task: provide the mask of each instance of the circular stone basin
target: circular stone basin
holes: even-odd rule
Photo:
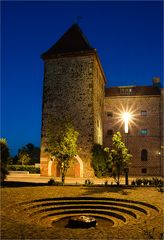
[[[68,226],[72,228],[86,228],[95,227],[96,225],[96,219],[94,217],[88,216],[84,216],[84,215],[82,216],[75,216],[70,218],[68,222]]]

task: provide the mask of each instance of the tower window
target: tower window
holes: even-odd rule
[[[146,168],[142,168],[141,171],[142,174],[146,174],[147,173],[147,169]]]
[[[143,110],[141,112],[141,116],[147,116],[147,111]]]
[[[148,159],[148,153],[146,149],[143,149],[141,152],[141,161],[147,161]]]
[[[113,134],[113,130],[111,129],[110,128],[107,132],[107,136],[112,136]]]
[[[113,117],[113,112],[107,112],[107,116],[109,117]]]

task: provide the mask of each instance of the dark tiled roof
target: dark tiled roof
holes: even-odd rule
[[[89,43],[83,34],[80,28],[77,24],[73,24],[64,34],[48,51],[42,54],[42,58],[46,58],[56,54],[69,53],[83,51],[87,51],[94,50]]]
[[[118,86],[120,87],[116,87],[106,88],[105,91],[105,97],[116,96],[134,96],[151,95],[160,95],[160,88],[153,86],[122,86],[124,87]],[[128,90],[126,92],[126,89],[130,89]]]

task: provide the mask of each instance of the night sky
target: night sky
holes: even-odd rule
[[[88,1],[60,2],[53,1],[47,2],[43,1],[34,2],[30,1],[26,2],[23,1],[13,2],[6,1],[1,3],[2,22],[1,35],[1,58],[2,62],[1,67],[1,127],[1,137],[7,138],[11,154],[13,155],[17,153],[17,149],[30,142],[37,146],[40,146],[41,119],[43,76],[43,62],[39,56],[55,43],[63,34],[77,19],[82,30],[92,46],[97,49],[107,80],[107,86],[138,85],[151,85],[153,76],[159,76],[163,82],[163,10],[162,1],[125,1],[117,2],[108,1],[102,2],[96,1],[86,2]]]

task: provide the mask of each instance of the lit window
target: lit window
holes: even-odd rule
[[[107,112],[107,116],[109,117],[113,117],[113,113],[111,112]]]
[[[147,169],[146,168],[142,168],[141,171],[142,174],[146,174],[147,173]]]
[[[146,149],[143,149],[141,152],[141,160],[143,161],[147,161],[148,159],[148,153]]]
[[[147,116],[147,111],[143,110],[141,112],[141,116]]]
[[[111,129],[110,128],[107,132],[108,137],[109,136],[112,136],[113,134],[113,130]]]
[[[146,129],[141,129],[140,134],[143,135],[147,135],[148,134],[148,130]]]
[[[130,88],[120,88],[120,94],[125,95],[131,95],[132,93],[132,89]]]

